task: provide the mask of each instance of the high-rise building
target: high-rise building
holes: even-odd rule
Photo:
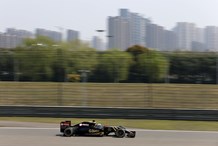
[[[33,38],[33,33],[29,31],[25,30],[23,30],[12,28],[8,28],[5,33],[1,33],[0,36],[0,48],[15,48],[20,45],[22,45],[24,39],[27,38]]]
[[[145,18],[141,16],[137,13],[128,12],[130,11],[127,9],[120,9],[120,16],[127,19],[129,23],[130,41],[129,39],[130,43],[130,46],[137,45],[145,46],[146,45],[145,41],[146,33],[146,22],[147,22]]]
[[[44,36],[49,38],[53,40],[58,42],[62,41],[62,34],[60,32],[48,30],[39,28],[36,29],[36,34],[34,35],[39,36]]]
[[[115,17],[109,17],[108,20],[108,40],[109,38],[108,44],[108,48],[115,48],[123,50],[126,50],[130,45],[130,34],[129,23],[127,19],[119,16]]]
[[[6,34],[10,35],[14,35],[22,38],[33,38],[34,36],[32,32],[26,30],[22,30],[13,28],[8,28],[6,32]]]
[[[104,44],[102,39],[97,36],[94,36],[92,40],[92,44],[91,42],[93,48],[94,48],[100,51],[104,50]]]
[[[76,40],[79,40],[79,32],[74,30],[67,30],[67,39],[68,43],[70,41]]]
[[[214,26],[207,26],[205,29],[205,41],[206,47],[208,51],[218,51],[218,27]]]
[[[150,22],[148,22],[146,28],[146,47],[155,49],[161,51],[174,51],[176,47],[176,35],[173,31],[167,30],[162,26],[156,25],[158,24],[154,24]]]
[[[113,17],[109,17],[108,20],[108,45],[109,48],[119,48],[123,50],[125,50],[129,47],[135,45],[140,45],[144,46],[146,45],[145,41],[146,29],[146,19],[136,13],[132,13],[127,9],[120,9],[120,16]]]
[[[193,42],[194,41],[201,43],[205,43],[205,29],[203,28],[198,28],[198,26],[195,30],[195,34]]]
[[[202,28],[196,28],[195,31],[195,35],[191,45],[192,45],[192,51],[196,51],[200,52],[199,51],[201,52],[206,51],[205,40],[205,36],[204,29]]]
[[[164,50],[165,48],[165,39],[164,35],[165,31],[163,27],[156,24],[149,23],[148,25],[147,23],[146,30],[146,47],[151,48],[157,49],[160,50]]]
[[[174,32],[169,30],[165,30],[164,35],[164,47],[163,51],[175,51],[177,43],[176,44],[177,39],[176,38],[176,34]]]
[[[9,49],[15,48],[20,45],[22,44],[23,38],[15,35],[11,35],[4,33],[6,34],[0,34],[0,48]]]
[[[177,49],[184,51],[191,51],[192,49],[192,43],[195,39],[196,33],[195,35],[196,31],[196,28],[194,23],[182,22],[178,22],[175,28],[174,29],[175,34],[176,32],[177,38]]]

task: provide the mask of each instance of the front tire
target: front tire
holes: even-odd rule
[[[134,131],[130,131],[127,135],[127,137],[131,138],[135,138],[136,134],[136,132]]]
[[[123,138],[125,135],[125,131],[121,129],[119,129],[115,132],[115,136],[119,138]]]

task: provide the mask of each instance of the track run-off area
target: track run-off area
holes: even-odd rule
[[[62,146],[60,145],[67,146],[218,146],[218,132],[208,131],[188,131],[166,130],[153,130],[133,129],[137,132],[135,138],[126,138],[104,137],[63,137],[59,131],[59,127],[55,124],[51,125],[49,124],[45,124],[42,126],[33,124],[30,126],[25,127],[25,124],[16,125],[16,127],[9,123],[7,127],[0,125],[0,141],[0,146]]]

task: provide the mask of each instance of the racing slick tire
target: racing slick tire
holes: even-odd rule
[[[127,135],[128,138],[135,138],[136,134],[136,132],[134,131],[130,131]]]
[[[64,136],[68,137],[73,136],[73,133],[74,129],[70,127],[69,127],[65,129],[64,132]]]
[[[118,129],[117,131],[116,129],[115,135],[116,137],[121,138],[125,137],[125,131],[122,129]]]

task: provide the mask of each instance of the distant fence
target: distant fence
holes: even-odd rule
[[[218,109],[218,85],[192,84],[161,84],[117,83],[73,83],[43,82],[0,82],[0,105],[21,105],[32,106],[30,105],[39,106],[73,106],[96,107],[114,107],[137,108],[146,109],[150,108],[165,109]]]
[[[35,106],[0,106],[0,116],[7,116],[30,117],[47,117],[70,118],[107,118],[126,119],[145,119],[178,120],[199,120],[214,121],[218,121],[218,110],[189,110],[167,109],[140,109],[118,108],[98,108],[76,107],[57,107]]]

